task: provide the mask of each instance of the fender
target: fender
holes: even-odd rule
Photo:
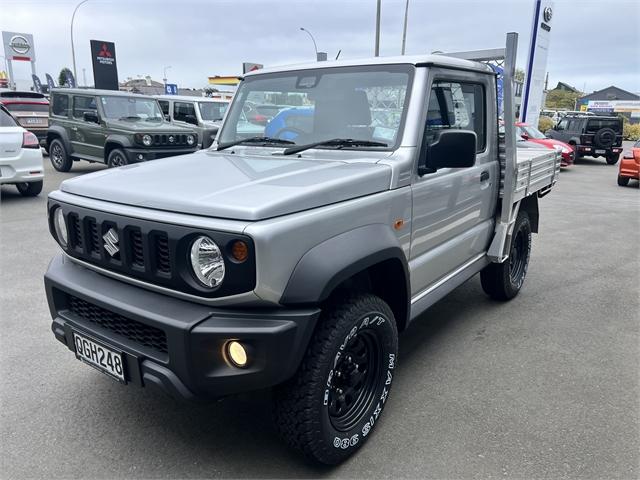
[[[122,148],[128,148],[135,147],[131,140],[128,136],[119,134],[113,134],[108,136],[105,140],[105,148],[110,143],[114,144],[118,144]]]
[[[49,148],[50,142],[55,138],[60,138],[67,152],[70,154],[73,152],[71,143],[66,129],[58,125],[53,125],[48,128],[47,135],[47,148]]]
[[[388,226],[383,224],[375,224],[357,228],[329,239],[315,246],[304,255],[296,266],[279,303],[286,304],[316,304],[327,299],[333,290],[344,281],[374,265],[386,260],[395,259],[399,260],[403,267],[406,292],[410,292],[408,267],[406,257],[396,237]]]

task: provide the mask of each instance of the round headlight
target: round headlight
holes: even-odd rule
[[[186,139],[188,145],[193,145],[195,142],[195,137],[192,135],[188,135]]]
[[[142,138],[142,143],[146,146],[151,146],[153,142],[152,136],[148,134],[144,134]]]
[[[223,256],[219,247],[213,240],[206,236],[199,236],[193,243],[191,248],[190,257],[193,270],[198,280],[206,287],[216,287],[223,281],[225,274],[225,265]]]
[[[57,208],[54,212],[54,227],[58,241],[63,248],[67,247],[68,240],[67,227],[65,218],[61,208]]]

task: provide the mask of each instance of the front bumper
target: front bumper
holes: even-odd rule
[[[75,353],[72,331],[86,334],[123,353],[126,381],[139,386],[155,387],[176,398],[190,400],[198,398],[214,398],[269,387],[280,383],[291,377],[298,367],[316,323],[319,313],[317,309],[286,310],[282,309],[248,310],[217,309],[148,291],[104,276],[74,263],[62,254],[53,259],[44,278],[48,303],[53,320],[52,330],[56,338]],[[224,359],[223,346],[230,340],[238,340],[248,348],[250,362],[246,368],[234,367]],[[73,305],[79,303],[90,306],[80,310]]]
[[[192,147],[188,148],[153,149],[135,148],[128,148],[124,150],[129,163],[133,163],[169,157],[188,154],[196,152],[198,149],[197,144]]]
[[[18,156],[7,158],[0,158],[0,184],[5,184],[26,183],[40,181],[44,179],[43,160],[41,149],[23,148],[18,150]]]

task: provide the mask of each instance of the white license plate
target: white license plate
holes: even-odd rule
[[[605,154],[606,152],[606,150],[595,150],[595,153],[598,154]]]
[[[27,118],[26,121],[27,124],[37,124],[41,123],[41,120],[38,118]]]
[[[107,374],[124,383],[125,382],[123,360],[122,354],[110,349],[86,336],[73,332],[74,342],[77,358],[102,372]]]

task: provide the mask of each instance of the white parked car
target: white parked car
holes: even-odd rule
[[[20,126],[4,107],[0,105],[0,185],[9,184],[15,184],[19,192],[24,196],[35,196],[42,192],[44,173],[43,166],[43,159],[38,138],[32,133]]]

